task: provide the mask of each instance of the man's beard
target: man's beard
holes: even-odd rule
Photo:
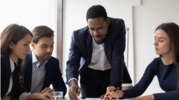
[[[45,55],[40,57],[42,58],[41,59],[45,60],[49,60],[51,57],[51,52],[49,57]]]
[[[102,37],[99,35],[95,36],[93,36],[94,39],[97,44],[101,44],[104,43],[106,36],[104,37],[102,41],[98,42],[95,40],[95,37]]]

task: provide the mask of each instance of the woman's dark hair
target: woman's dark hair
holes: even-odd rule
[[[11,56],[9,55],[13,52],[12,51],[9,47],[9,45],[12,41],[15,44],[17,44],[19,40],[21,40],[25,35],[30,34],[32,38],[32,36],[33,36],[31,32],[26,28],[23,26],[21,26],[17,24],[12,24],[8,26],[2,31],[1,36],[1,53],[2,55]],[[18,61],[15,63],[17,63],[18,71],[20,76],[19,79],[19,83],[22,84],[24,80],[24,76],[22,70],[23,63],[23,59],[18,58]]]
[[[164,23],[158,26],[155,31],[159,29],[161,29],[166,32],[169,38],[170,42],[170,43],[173,47],[174,56],[175,64],[177,68],[178,73],[177,82],[177,88],[179,91],[179,43],[178,45],[179,41],[179,26],[176,24],[172,22],[168,23]],[[162,55],[159,56],[162,57]]]
[[[107,20],[107,13],[104,7],[100,5],[93,5],[95,6],[90,7],[87,12],[86,17],[87,22],[88,20],[88,19],[92,18],[96,18],[103,17],[106,22]]]

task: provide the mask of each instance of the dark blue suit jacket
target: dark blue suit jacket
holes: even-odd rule
[[[66,86],[63,79],[62,78],[62,73],[60,72],[59,63],[58,59],[57,59],[53,57],[51,57],[48,61],[45,66],[46,67],[46,71],[45,78],[43,86],[41,90],[45,89],[45,88],[50,86],[51,83],[53,86],[54,91],[63,91],[63,95],[67,94],[66,93]],[[31,88],[32,72],[32,50],[31,53],[30,51],[26,57],[25,62],[23,67],[24,79],[24,84],[25,90],[23,91],[27,92],[30,92]]]
[[[104,43],[105,53],[108,60],[111,66],[111,69],[110,82],[109,86],[121,87],[122,81],[125,83],[130,83],[132,82],[128,72],[125,65],[124,60],[125,40],[125,28],[124,21],[121,19],[117,19],[109,18],[110,22],[108,29],[108,33],[106,36]],[[75,31],[74,31],[72,35],[70,48],[69,59],[67,62],[67,66],[66,71],[67,82],[70,80],[68,79],[74,78],[78,79],[78,75],[82,72],[87,68],[91,61],[92,53],[92,38],[89,32],[89,30],[87,26],[83,28]]]

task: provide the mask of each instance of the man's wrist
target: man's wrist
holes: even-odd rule
[[[73,80],[70,80],[69,85],[69,87],[76,86],[78,86],[77,81],[75,79],[71,79]]]

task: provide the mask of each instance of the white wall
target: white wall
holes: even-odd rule
[[[99,4],[103,5],[106,9],[108,14],[108,16],[113,17],[120,18],[124,19],[126,26],[129,27],[130,36],[129,38],[130,42],[129,53],[129,70],[131,77],[132,75],[133,82],[138,82],[142,76],[145,69],[150,62],[156,57],[159,57],[155,54],[154,45],[153,47],[154,37],[154,31],[156,27],[160,24],[164,22],[172,21],[177,23],[179,26],[179,0],[64,0],[63,17],[64,18],[63,23],[63,34],[64,32],[63,41],[63,47],[64,45],[63,52],[63,71],[65,71],[66,66],[66,62],[68,58],[71,37],[72,31],[83,27],[87,25],[86,18],[86,12],[89,7],[95,4]],[[146,95],[159,92],[163,92],[160,88],[158,84],[158,80],[155,78],[149,87],[143,95]],[[65,73],[62,74],[65,75]]]
[[[138,82],[142,76],[145,69],[150,62],[156,57],[158,57],[159,56],[155,54],[154,45],[153,46],[154,41],[155,29],[158,25],[164,22],[172,22],[170,21],[177,23],[179,26],[179,0],[142,0],[142,6],[140,6],[134,7],[134,31],[134,37],[135,57],[134,55],[135,61],[136,77],[136,81]],[[152,83],[144,94],[148,94],[160,92],[162,91],[159,86],[156,76]]]
[[[57,24],[56,26],[57,19],[56,15],[57,16],[56,12],[57,12],[56,0],[0,0],[0,34],[8,25],[16,23],[17,24],[22,25],[29,29],[31,31],[32,31],[34,27],[41,25],[45,25],[49,27],[53,30],[54,30],[54,36],[55,34],[54,41],[58,40],[57,39],[56,35],[57,33]],[[52,56],[57,57],[57,42],[55,42],[54,45],[54,49],[52,55]]]

